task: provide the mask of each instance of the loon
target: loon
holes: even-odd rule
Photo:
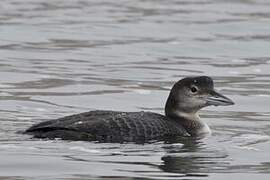
[[[165,115],[151,112],[131,112],[109,111],[97,110],[64,117],[59,119],[46,121],[32,126],[23,133],[32,135],[35,138],[60,139],[64,140],[110,142],[138,142],[156,140],[162,140],[169,137],[195,137],[204,136],[211,132],[207,124],[205,123],[199,118],[198,111],[204,107],[213,105],[216,106],[221,106],[234,105],[233,101],[214,90],[214,84],[212,79],[207,76],[199,76],[195,77],[187,77],[176,82],[172,88],[166,102],[165,109]]]

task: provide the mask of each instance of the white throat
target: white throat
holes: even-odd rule
[[[176,111],[173,113],[179,117],[182,117],[188,120],[195,121],[200,121],[200,118],[198,113],[197,112],[195,113],[188,113],[180,111]]]
[[[174,112],[178,117],[182,117],[184,118],[192,123],[194,123],[198,124],[198,128],[199,127],[196,131],[196,134],[200,136],[201,135],[203,136],[211,134],[211,131],[208,125],[200,119],[199,115],[196,111],[196,113],[188,113],[180,111],[176,111]]]

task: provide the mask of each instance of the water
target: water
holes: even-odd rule
[[[147,0],[98,0],[58,0],[54,1],[38,0],[1,0],[0,5],[0,128],[0,179],[129,179],[240,179],[269,179],[270,175],[270,124],[269,119],[270,89],[270,50],[270,15],[269,11],[270,3],[266,0],[181,0],[177,1]],[[195,142],[185,142],[170,144],[159,142],[147,144],[104,144],[89,142],[49,141],[33,139],[28,136],[15,133],[25,129],[34,124],[45,120],[96,109],[108,110],[137,111],[144,110],[163,113],[163,108],[170,88],[175,81],[190,75],[208,75],[214,78],[217,89],[234,100],[236,105],[228,107],[211,107],[203,110],[200,115],[210,126],[213,133],[211,137]]]

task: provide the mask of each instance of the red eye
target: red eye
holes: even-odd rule
[[[197,88],[193,86],[192,88],[191,86],[191,92],[194,93],[195,93],[199,90]]]

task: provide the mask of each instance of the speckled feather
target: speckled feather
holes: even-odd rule
[[[154,139],[163,139],[168,137],[185,136],[189,136],[185,129],[178,123],[160,114],[149,112],[131,112],[101,111],[92,111],[65,117],[55,120],[48,121],[32,126],[25,133],[32,134],[37,138],[47,138],[51,139],[58,138],[70,140],[81,140],[92,141],[109,142],[148,141]]]

